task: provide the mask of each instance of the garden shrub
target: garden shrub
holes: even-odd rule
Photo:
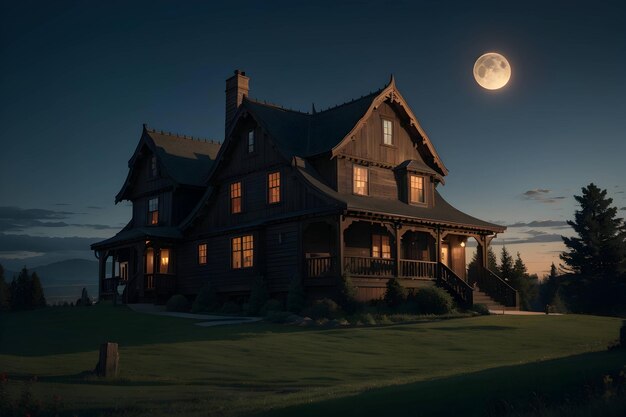
[[[269,295],[264,281],[262,277],[258,277],[254,282],[252,286],[250,296],[248,301],[246,310],[245,311],[247,315],[251,315],[255,316],[260,314],[262,308],[269,299]]]
[[[450,313],[454,307],[454,303],[452,298],[444,289],[437,287],[426,287],[418,290],[413,298],[417,305],[418,312],[421,314],[438,314],[438,315]]]
[[[190,304],[188,299],[184,296],[180,294],[176,294],[169,298],[166,304],[166,310],[169,312],[188,312],[190,308]]]
[[[472,310],[480,315],[490,315],[490,313],[488,307],[484,304],[474,304],[472,308]]]
[[[287,298],[287,310],[294,313],[300,313],[306,306],[306,298],[303,287],[301,278],[297,273],[292,277],[288,291]]]
[[[274,299],[270,299],[265,303],[261,309],[260,314],[266,317],[269,313],[274,312],[283,311],[283,304],[280,300]]]
[[[196,297],[192,305],[191,309],[192,313],[205,312],[211,312],[216,310],[219,306],[217,294],[212,286],[207,282],[202,288]]]
[[[305,314],[309,317],[314,320],[319,320],[323,318],[330,319],[337,318],[340,314],[340,309],[336,302],[327,298],[324,298],[319,300],[315,300],[311,306],[305,310]]]
[[[359,310],[361,306],[357,298],[357,289],[352,282],[350,274],[347,271],[341,278],[339,290],[339,304],[343,310],[349,314],[353,314]]]
[[[291,322],[298,318],[298,316],[296,316],[292,313],[287,311],[268,311],[265,317],[266,321],[274,323],[281,323],[279,324]]]
[[[234,302],[230,301],[224,303],[220,310],[220,313],[225,314],[239,314],[241,311],[241,306],[238,304]]]
[[[386,286],[386,290],[384,296],[384,301],[388,306],[393,308],[397,307],[401,304],[406,300],[406,292],[404,288],[395,277],[388,280]]]

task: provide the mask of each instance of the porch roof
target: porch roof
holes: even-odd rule
[[[417,206],[405,203],[399,200],[339,193],[317,178],[315,171],[307,163],[298,166],[298,170],[310,184],[326,195],[344,204],[344,209],[355,211],[409,219],[418,222],[440,224],[496,233],[504,232],[506,227],[481,220],[467,214],[453,207],[436,190],[434,206],[430,208]]]
[[[161,226],[163,227],[141,227],[137,228],[123,229],[114,236],[108,239],[92,244],[90,249],[94,250],[103,249],[123,243],[127,243],[147,239],[159,238],[163,239],[176,240],[182,237],[181,231],[176,227]]]

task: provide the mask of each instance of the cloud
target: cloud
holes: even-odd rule
[[[513,224],[506,226],[511,228],[520,227],[532,227],[536,228],[549,227],[569,227],[566,221],[552,220],[536,220],[528,222],[517,222]]]
[[[44,209],[24,209],[13,206],[0,206],[0,219],[32,220],[61,219],[66,219],[70,216],[76,214],[72,212],[48,210]]]
[[[0,252],[44,252],[42,253],[77,250],[89,250],[90,245],[103,239],[100,238],[66,237],[46,237],[26,235],[16,235],[0,233]]]
[[[40,227],[49,228],[77,227],[82,228],[89,228],[97,230],[112,229],[117,229],[116,227],[98,224],[84,224],[68,223],[60,220],[66,220],[77,213],[65,211],[58,211],[42,209],[24,209],[12,206],[4,206],[0,208],[0,232],[20,232],[30,228]]]
[[[86,207],[87,209],[98,210],[103,209],[103,207],[99,206],[88,206]]]
[[[57,203],[53,205],[57,206],[69,206],[72,204],[66,203]]]
[[[522,193],[522,198],[526,200],[537,201],[543,203],[555,203],[560,200],[567,198],[563,196],[551,196],[552,191],[548,189],[543,189],[539,188],[539,189],[528,190]]]
[[[556,234],[540,233],[527,238],[520,238],[506,239],[506,245],[520,244],[527,243],[543,243],[558,242],[562,242],[562,237],[560,234]]]
[[[525,232],[523,232],[532,236],[536,236],[545,235],[549,233],[543,231],[533,230],[532,229]]]
[[[622,210],[626,211],[626,207],[622,207],[618,210]]]

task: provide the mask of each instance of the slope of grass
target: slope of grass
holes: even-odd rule
[[[54,394],[60,395],[67,409],[78,411],[83,415],[99,415],[100,410],[123,410],[126,415],[238,415],[359,394],[369,389],[398,385],[408,386],[416,382],[602,350],[617,336],[621,320],[588,316],[489,316],[405,325],[364,328],[331,329],[309,329],[263,323],[213,327],[194,326],[192,320],[137,314],[122,306],[100,305],[92,308],[55,308],[0,316],[0,372],[8,372],[11,381],[37,375],[40,381],[33,385],[34,394],[45,401]],[[98,345],[104,341],[119,342],[121,372],[119,379],[104,381],[84,376],[81,372],[95,368]],[[455,393],[466,388],[462,384],[441,390]],[[12,395],[19,391],[19,383],[10,383]]]

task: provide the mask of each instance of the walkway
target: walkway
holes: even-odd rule
[[[512,310],[489,310],[490,314],[497,315],[534,315],[532,316],[539,315],[547,315],[543,312],[526,311]],[[563,315],[560,313],[549,313],[550,316],[561,315]]]
[[[167,312],[164,306],[144,303],[146,304],[128,304],[129,308],[136,312],[141,313],[190,319],[199,320],[206,320],[195,324],[199,326],[206,327],[221,325],[251,323],[263,320],[259,317],[220,316],[218,315],[198,314],[174,312]]]

